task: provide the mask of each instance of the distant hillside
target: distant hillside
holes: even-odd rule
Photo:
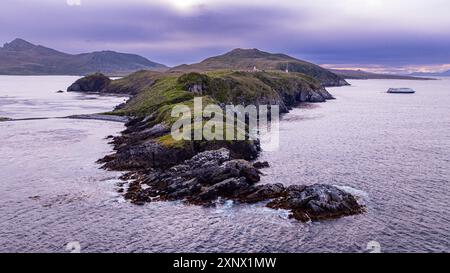
[[[206,59],[200,63],[188,65],[181,65],[173,68],[169,71],[193,72],[197,72],[217,70],[236,70],[251,71],[256,67],[257,70],[273,71],[277,70],[284,71],[287,69],[291,72],[299,72],[316,79],[321,82],[323,86],[334,86],[347,85],[348,83],[341,77],[317,65],[305,61],[299,60],[284,54],[274,54],[261,51],[257,49],[235,49],[222,55]]]
[[[345,70],[335,69],[331,69],[329,70],[336,74],[341,76],[346,79],[391,79],[412,80],[431,80],[430,78],[426,78],[418,77],[403,75],[381,74],[368,72],[360,70]]]
[[[144,69],[151,70],[163,70],[168,68],[164,65],[150,61],[143,57],[132,54],[127,54],[110,51],[106,51],[78,54],[74,55],[61,52],[42,46],[33,44],[21,39],[16,39],[0,48],[0,74],[7,75],[84,75],[99,72],[112,76],[126,75],[136,71]]]

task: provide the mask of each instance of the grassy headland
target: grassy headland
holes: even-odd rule
[[[222,110],[228,104],[246,106],[279,105],[281,112],[287,112],[292,107],[303,102],[322,102],[334,98],[323,88],[324,82],[304,73],[275,70],[244,70],[220,69],[202,71],[173,71],[162,73],[141,71],[112,82],[101,91],[111,93],[125,93],[134,95],[129,101],[108,114],[126,116],[131,119],[126,125],[127,129],[118,137],[113,138],[115,153],[100,160],[107,169],[132,172],[126,176],[133,178],[126,190],[125,198],[136,204],[148,202],[170,200],[182,200],[194,204],[210,204],[219,198],[233,199],[245,203],[253,203],[268,200],[273,200],[267,206],[276,209],[282,208],[291,210],[293,218],[303,221],[327,219],[362,213],[364,209],[353,196],[332,186],[324,185],[285,187],[281,184],[257,185],[260,180],[260,174],[257,165],[247,161],[256,159],[260,150],[259,142],[254,140],[219,140],[209,141],[205,138],[201,140],[174,140],[170,128],[178,119],[171,116],[173,108],[178,105],[187,106],[192,114],[197,110],[194,106],[196,98],[202,98],[203,107],[209,104],[219,105]],[[337,81],[331,81],[336,84],[342,83],[340,78],[336,76]],[[198,124],[195,124],[189,133],[194,133]],[[324,204],[323,208],[317,209],[316,203]],[[204,120],[198,125],[203,126]]]
[[[317,80],[324,86],[338,86],[347,84],[343,78],[319,66],[309,62],[297,59],[293,57],[283,54],[275,54],[258,50],[259,49],[240,49],[238,48],[222,55],[208,58],[198,63],[189,65],[181,65],[168,70],[175,72],[198,72],[222,70],[228,70],[251,71],[255,69],[258,71],[287,71],[301,73]]]

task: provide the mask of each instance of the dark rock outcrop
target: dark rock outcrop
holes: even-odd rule
[[[166,170],[153,170],[148,174],[137,180],[139,185],[134,185],[129,192],[127,196],[132,202],[136,203],[145,202],[149,200],[174,200],[187,199],[189,203],[206,204],[220,197],[237,197],[239,193],[243,193],[247,191],[250,186],[258,182],[260,178],[259,171],[246,161],[233,159],[229,150],[223,148],[219,150],[203,152],[198,154],[178,165]]]
[[[160,143],[152,139],[146,141],[134,144],[118,145],[116,153],[105,157],[97,162],[104,163],[104,167],[107,169],[122,171],[133,170],[137,170],[151,168],[166,168],[178,163],[195,155],[194,151],[191,147],[187,147],[180,149],[175,149],[170,147],[166,147]]]
[[[275,198],[277,198],[284,195],[285,193],[285,188],[283,184],[278,183],[276,184],[270,184],[258,185],[250,189],[244,194],[239,197],[239,201],[246,203],[255,203]]]
[[[96,73],[82,78],[78,80],[70,86],[67,90],[67,91],[72,92],[104,92],[104,91],[112,81],[109,78],[104,75],[100,73]]]
[[[359,204],[354,196],[335,187],[330,185],[326,185],[316,184],[318,185],[306,186],[293,186],[286,189],[284,196],[274,200],[267,205],[268,207],[278,209],[287,209],[292,211],[291,217],[301,221],[320,220],[330,219],[358,214],[364,212],[363,206]]]
[[[293,186],[286,188],[281,184],[274,184],[256,185],[260,180],[260,171],[247,161],[233,159],[229,150],[224,148],[219,150],[202,152],[183,162],[166,170],[159,170],[153,169],[147,173],[140,176],[131,184],[126,195],[127,199],[136,204],[141,204],[148,202],[166,200],[172,201],[177,200],[183,200],[188,203],[200,205],[208,205],[220,198],[235,200],[244,203],[253,203],[265,201],[270,201],[267,206],[274,209],[285,209],[291,211],[291,217],[301,221],[322,220],[358,214],[364,212],[364,207],[360,205],[353,196],[335,187],[327,185]]]
[[[307,102],[316,103],[324,102],[327,100],[331,100],[336,99],[324,88],[320,88],[318,89],[305,89],[299,90],[299,92],[295,94],[296,98],[296,100],[294,104],[291,105],[295,107],[295,103]]]
[[[262,162],[256,162],[252,165],[256,168],[259,169],[269,168],[270,166],[270,164],[266,161]]]

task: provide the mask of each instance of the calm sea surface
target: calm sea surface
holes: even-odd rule
[[[279,151],[262,153],[261,160],[270,161],[271,168],[265,170],[264,183],[302,184],[325,183],[339,186],[357,195],[367,204],[368,212],[362,215],[315,223],[301,223],[287,219],[286,212],[267,209],[262,205],[241,205],[228,202],[218,204],[216,208],[186,206],[178,202],[153,203],[140,207],[127,203],[116,191],[121,173],[102,171],[94,161],[112,152],[112,148],[104,138],[125,129],[121,123],[87,120],[52,119],[0,122],[0,252],[67,252],[66,243],[78,241],[83,252],[359,252],[364,252],[369,241],[378,241],[385,252],[450,252],[450,78],[436,81],[405,81],[385,80],[351,81],[351,87],[329,88],[337,100],[321,104],[307,105],[284,116],[280,124],[281,142]],[[53,117],[109,111],[125,98],[71,93],[56,94],[58,90],[67,88],[77,77],[14,77],[0,76],[0,117],[19,118]],[[413,95],[397,95],[383,93],[390,87],[411,87],[419,91]]]

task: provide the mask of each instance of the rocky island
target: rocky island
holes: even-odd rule
[[[128,117],[130,121],[126,123],[127,129],[111,141],[116,152],[98,161],[107,169],[129,172],[122,178],[131,181],[126,189],[125,198],[138,205],[148,202],[182,200],[189,204],[202,205],[210,205],[221,198],[243,203],[265,202],[268,207],[275,209],[285,209],[291,211],[291,217],[303,221],[329,219],[362,213],[365,209],[354,196],[335,187],[327,185],[297,186],[284,187],[283,183],[260,185],[261,167],[267,167],[267,163],[251,163],[257,159],[260,149],[259,142],[254,140],[236,141],[217,140],[213,141],[199,140],[200,141],[174,140],[169,130],[175,121],[171,116],[172,107],[183,104],[193,108],[194,97],[202,97],[205,101],[219,105],[231,104],[238,105],[279,105],[282,113],[286,113],[293,107],[305,102],[323,102],[334,98],[323,87],[328,84],[347,84],[344,80],[330,72],[321,72],[320,81],[307,73],[294,72],[280,71],[282,66],[279,65],[280,70],[259,70],[209,69],[198,71],[198,66],[194,69],[176,69],[163,73],[144,71],[137,72],[119,80],[108,81],[99,74],[81,79],[74,86],[86,86],[94,90],[81,90],[111,93],[124,93],[134,95],[129,101],[108,114]],[[264,58],[269,58],[272,66],[273,59],[265,53],[261,55],[259,51],[249,50],[247,56],[253,57],[257,54],[258,64],[264,64]],[[231,51],[233,57],[237,52],[243,59],[243,50]],[[319,73],[321,68],[314,67],[313,73]]]
[[[78,80],[70,86],[68,87],[67,91],[70,92],[102,92],[111,82],[110,78],[100,73],[95,73],[82,78]]]

